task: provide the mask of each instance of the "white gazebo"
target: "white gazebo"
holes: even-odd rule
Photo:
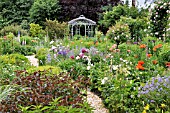
[[[93,21],[87,18],[86,18],[82,15],[79,16],[79,17],[72,20],[68,22],[68,26],[72,37],[75,35],[81,35],[86,37],[87,36],[91,37],[94,36],[95,30],[95,28],[96,22]]]

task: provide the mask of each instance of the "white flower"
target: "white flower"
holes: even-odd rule
[[[113,38],[116,40],[117,40],[117,37]]]
[[[91,67],[89,66],[87,66],[87,70],[90,70]]]
[[[105,84],[105,83],[108,79],[108,77],[104,77],[101,81],[101,84]]]
[[[127,60],[123,60],[123,62],[127,62]]]
[[[56,56],[58,55],[54,54],[54,58],[58,57]]]
[[[112,68],[113,70],[117,70],[118,69],[118,65],[113,65]]]
[[[158,35],[158,32],[155,32],[155,35]]]
[[[50,43],[51,44],[55,43],[54,42],[53,39]]]
[[[51,50],[53,50],[57,48],[58,47],[52,46]]]
[[[87,57],[89,56],[84,55],[83,56],[82,58],[86,60],[90,59]]]
[[[76,60],[79,60],[81,58],[78,56],[77,55]]]
[[[120,61],[123,61],[122,57],[121,59],[120,57]]]

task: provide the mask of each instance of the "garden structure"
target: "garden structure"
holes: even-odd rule
[[[68,22],[68,25],[71,35],[72,38],[74,35],[81,35],[86,37],[87,36],[91,37],[94,36],[95,32],[95,28],[96,22],[93,21],[87,18],[82,15],[79,16],[79,17],[72,20]]]

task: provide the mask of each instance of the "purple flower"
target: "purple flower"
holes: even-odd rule
[[[138,44],[138,42],[134,42],[133,44]]]
[[[155,43],[155,40],[152,40],[153,43]]]
[[[65,51],[59,51],[58,54],[65,56],[66,56],[67,52]]]
[[[47,62],[51,62],[51,55],[49,53],[47,56]]]
[[[162,82],[162,78],[160,77],[158,77],[158,82]]]
[[[154,100],[150,100],[151,104],[152,103],[156,102]]]

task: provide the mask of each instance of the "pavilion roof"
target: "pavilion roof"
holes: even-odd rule
[[[72,20],[68,22],[68,24],[73,25],[96,25],[96,22],[83,16],[84,15],[80,15],[79,17]]]

